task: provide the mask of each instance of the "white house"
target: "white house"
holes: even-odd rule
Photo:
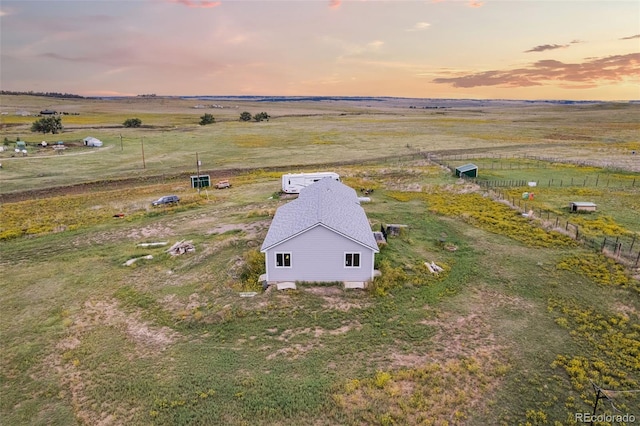
[[[96,147],[101,147],[103,144],[104,143],[100,140],[96,138],[92,137],[87,137],[83,139],[83,142],[85,146]]]
[[[278,208],[261,248],[261,252],[265,253],[266,273],[266,280],[268,284],[299,281],[316,282],[326,282],[341,281],[347,283],[366,283],[374,278],[374,256],[379,250],[366,214],[360,204],[355,190],[331,178],[325,178],[301,190],[298,198]]]

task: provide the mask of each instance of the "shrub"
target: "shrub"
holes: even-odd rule
[[[264,254],[257,250],[252,250],[245,253],[243,257],[244,262],[240,274],[240,279],[244,288],[255,288],[259,286],[258,278],[265,272],[265,263]]]
[[[211,124],[215,122],[215,119],[212,114],[205,113],[204,115],[200,117],[201,119],[199,123],[201,125],[206,125]]]
[[[137,118],[130,118],[126,120],[125,120],[123,124],[124,127],[131,128],[136,128],[141,126],[143,124],[142,123],[141,119]]]

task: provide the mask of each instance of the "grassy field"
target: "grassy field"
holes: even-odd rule
[[[106,185],[60,191],[0,205],[1,321],[0,417],[3,424],[45,424],[398,425],[577,424],[575,413],[592,412],[596,396],[592,382],[605,389],[611,400],[599,400],[598,414],[640,414],[640,393],[640,366],[640,273],[578,244],[568,234],[523,216],[486,188],[452,178],[450,171],[420,156],[356,162],[392,154],[460,150],[479,151],[482,180],[537,180],[535,206],[569,217],[565,203],[579,197],[597,201],[599,212],[579,217],[598,238],[611,232],[640,235],[640,185],[629,185],[638,174],[632,167],[626,171],[499,157],[535,151],[559,158],[566,147],[580,147],[580,155],[595,161],[629,157],[627,150],[637,142],[632,106],[578,106],[574,111],[556,106],[436,112],[361,104],[248,104],[213,112],[218,123],[202,128],[195,123],[203,112],[187,100],[73,101],[3,96],[2,110],[51,108],[77,112],[89,131],[72,129],[59,136],[66,141],[92,134],[108,142],[106,148],[85,151],[78,146],[59,156],[31,151],[28,157],[4,157],[1,194],[104,180]],[[370,203],[363,204],[374,230],[387,223],[403,223],[409,227],[380,250],[375,266],[383,273],[364,291],[346,291],[338,284],[300,283],[297,291],[264,291],[251,279],[262,263],[258,251],[276,208],[289,200],[278,196],[280,172],[267,170],[268,165],[313,171],[311,164],[332,163],[348,186],[375,189]],[[232,189],[195,192],[180,175],[195,167],[195,151],[209,168],[229,170]],[[596,122],[610,141],[605,155],[600,141],[548,140],[551,132],[596,137],[582,127]],[[238,123],[235,117],[244,110],[269,112],[273,118],[264,123]],[[183,198],[180,206],[151,208],[150,201],[171,192]],[[178,256],[170,256],[165,249],[177,241],[191,241],[196,251]],[[158,128],[110,129],[132,115]],[[13,116],[3,116],[2,133],[13,141],[18,127]],[[546,181],[572,178],[579,183],[598,181],[598,185],[545,186]],[[142,169],[136,140],[144,137],[146,169]],[[501,187],[503,196],[519,197],[524,188]],[[423,262],[437,262],[445,271],[434,276]],[[119,186],[108,181],[124,177],[142,178]],[[43,139],[23,131],[23,141]],[[167,241],[166,247],[139,245]],[[258,292],[254,297],[239,297],[245,291]]]
[[[3,96],[0,135],[8,151],[0,153],[3,165],[1,193],[19,191],[23,189],[74,184],[106,178],[157,176],[196,171],[196,153],[201,163],[203,172],[254,166],[268,167],[289,165],[293,168],[340,161],[360,161],[395,155],[458,150],[589,159],[616,164],[636,172],[640,171],[640,160],[630,154],[633,149],[640,151],[638,136],[640,106],[632,104],[605,107],[589,106],[524,106],[519,108],[489,107],[484,109],[454,108],[443,110],[415,109],[385,104],[373,107],[363,103],[326,102],[222,103],[226,108],[196,109],[197,101],[176,99],[86,100],[61,100],[24,96]],[[16,116],[15,111],[38,112],[42,107],[78,114],[61,117],[65,131],[57,136],[30,133],[30,124],[37,118]],[[246,110],[253,113],[265,110],[273,117],[267,122],[238,122],[239,112]],[[36,149],[35,144],[48,139],[49,143],[63,139],[70,147],[61,155],[55,155],[52,149]],[[72,145],[91,135],[104,141],[104,148],[92,149]],[[15,139],[21,139],[30,144],[28,156],[12,156]],[[140,117],[144,128],[128,129],[122,126],[125,118]],[[199,118],[205,113],[212,113],[218,122],[207,126],[198,126]]]

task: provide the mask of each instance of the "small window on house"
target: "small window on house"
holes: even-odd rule
[[[291,267],[291,254],[289,253],[276,253],[276,267],[284,268],[289,267]]]
[[[360,253],[345,253],[345,267],[349,267],[358,268],[360,267]]]

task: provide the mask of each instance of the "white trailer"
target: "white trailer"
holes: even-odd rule
[[[331,172],[318,172],[314,173],[283,174],[282,178],[282,192],[293,194],[299,193],[301,189],[327,177],[340,182],[340,177],[337,173]]]

